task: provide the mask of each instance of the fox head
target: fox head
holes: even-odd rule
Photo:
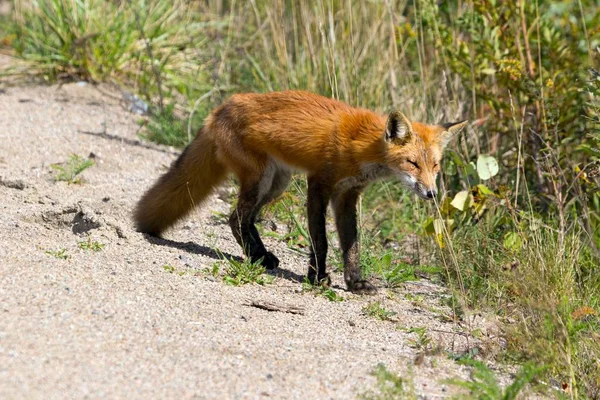
[[[384,134],[384,139],[387,145],[387,164],[399,178],[403,184],[424,199],[432,199],[437,195],[436,179],[440,169],[440,163],[443,151],[446,146],[467,123],[467,121],[437,125],[428,125],[416,122],[412,122],[400,112],[394,111],[388,117]]]

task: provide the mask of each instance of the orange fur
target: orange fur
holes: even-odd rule
[[[168,172],[161,177],[152,188],[147,191],[139,202],[134,214],[134,219],[139,231],[158,235],[186,214],[209,195],[213,188],[223,181],[227,174],[227,166],[219,162],[216,156],[216,147],[213,141],[201,131],[188,147],[172,165]]]

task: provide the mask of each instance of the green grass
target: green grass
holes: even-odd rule
[[[186,270],[179,270],[175,267],[171,265],[167,264],[166,264],[162,266],[163,270],[168,273],[177,275],[182,276],[186,274]]]
[[[451,246],[461,251],[455,253],[458,269],[450,273],[450,280],[462,283],[462,295],[470,308],[493,309],[506,324],[504,329],[508,345],[504,357],[514,362],[533,360],[548,367],[543,373],[553,377],[566,387],[580,389],[585,393],[594,393],[600,382],[600,367],[596,361],[600,355],[599,316],[600,296],[600,277],[597,270],[597,260],[581,236],[582,232],[575,227],[561,240],[560,230],[548,227],[518,232],[521,242],[518,249],[508,249],[503,237],[493,232],[472,230],[457,232]]]
[[[186,144],[189,136],[187,119],[197,98],[210,91],[212,86],[207,82],[209,74],[206,64],[211,55],[201,51],[206,45],[209,35],[223,31],[224,20],[206,20],[203,13],[193,7],[189,2],[181,0],[171,1],[161,0],[149,2],[138,0],[127,2],[108,2],[100,0],[41,0],[34,3],[23,0],[14,0],[13,19],[7,28],[11,43],[17,55],[27,63],[25,68],[9,70],[12,74],[33,74],[49,82],[62,80],[113,81],[134,89],[150,104],[151,121],[148,125],[147,136],[161,143],[178,146]],[[201,103],[196,106],[197,119],[206,115],[209,104]],[[181,110],[185,107],[186,111],[175,113],[176,108]]]
[[[523,398],[524,391],[544,369],[529,363],[524,364],[516,374],[512,381],[505,386],[501,385],[496,374],[484,362],[467,359],[458,362],[471,368],[471,378],[467,380],[456,378],[447,380],[443,382],[462,390],[460,394],[455,395],[450,398],[457,399],[500,400],[512,400]],[[383,364],[379,364],[371,373],[377,380],[375,389],[361,395],[360,398],[371,400],[417,399],[414,389],[414,385],[410,379],[403,378],[389,371]]]
[[[417,399],[414,386],[411,380],[405,379],[391,372],[382,364],[378,364],[374,370],[371,373],[377,380],[375,389],[362,394],[359,398],[366,400],[384,400],[407,399]]]
[[[422,265],[412,265],[403,261],[394,260],[394,255],[380,248],[382,246],[372,245],[373,247],[362,252],[361,257],[361,264],[363,272],[366,276],[375,276],[382,279],[386,286],[390,288],[399,288],[404,282],[416,281],[424,277],[431,278],[435,277],[441,274],[442,268],[434,266]]]
[[[340,302],[344,300],[344,297],[339,294],[334,290],[328,287],[319,284],[315,285],[311,284],[306,278],[302,284],[302,291],[306,293],[312,293],[316,296],[320,296],[325,298],[333,302]]]
[[[368,304],[362,310],[365,315],[377,318],[383,321],[394,321],[395,319],[396,313],[392,311],[386,310],[380,302],[376,301]]]
[[[220,273],[220,264],[217,262],[215,262],[210,268],[206,267],[203,271],[208,275],[213,276],[211,277],[215,278],[219,277]]]
[[[176,272],[176,268],[174,266],[166,264],[167,265],[163,265],[162,267],[164,271],[170,273],[174,273]]]
[[[485,364],[481,361],[469,360],[464,360],[459,363],[472,367],[470,380],[452,379],[446,382],[452,385],[469,391],[465,394],[456,396],[457,399],[503,400],[514,400],[519,398],[526,386],[531,383],[544,369],[537,367],[530,363],[526,363],[517,373],[512,382],[508,386],[504,387],[499,383],[495,373]]]
[[[12,20],[10,15],[0,15],[0,47],[4,47],[10,44],[15,37],[10,34],[11,24]]]
[[[414,327],[406,329],[407,332],[415,335],[415,338],[409,340],[410,345],[414,348],[420,351],[426,351],[431,349],[432,344],[432,340],[426,327]]]
[[[82,183],[81,177],[77,176],[85,170],[93,165],[94,165],[94,161],[91,159],[84,158],[76,154],[72,154],[64,165],[52,165],[52,167],[56,172],[55,181],[62,181],[66,182],[70,184],[78,184]]]
[[[65,260],[70,258],[70,256],[67,252],[66,249],[62,248],[55,251],[51,251],[49,250],[44,253],[48,255],[59,259]]]
[[[273,277],[265,274],[265,269],[261,264],[262,259],[253,263],[247,258],[242,261],[232,258],[228,258],[223,281],[228,284],[236,286],[253,283],[261,285],[269,284],[273,282]]]
[[[276,220],[280,225],[285,224],[285,229],[279,229],[275,232],[267,230],[263,230],[261,234],[267,236],[273,237],[286,242],[289,247],[299,252],[306,252],[310,245],[310,237],[305,212],[307,182],[305,176],[299,175],[294,175],[288,189],[279,199],[266,206],[263,213],[266,219],[271,219]]]
[[[166,106],[161,112],[160,108],[149,120],[146,125],[146,129],[142,136],[146,139],[162,144],[178,147],[183,147],[189,142],[188,127],[190,130],[190,134],[192,138],[198,130],[201,125],[198,116],[193,123],[189,126],[189,120],[178,117],[175,113],[175,104],[173,103]]]
[[[98,252],[102,250],[105,246],[105,245],[97,241],[92,241],[91,237],[88,237],[86,240],[78,242],[78,245],[80,249],[86,250],[90,250],[96,252]]]

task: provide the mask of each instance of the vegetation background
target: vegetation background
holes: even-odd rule
[[[466,320],[480,311],[498,315],[506,341],[506,347],[476,357],[519,364],[529,362],[541,369],[537,376],[538,390],[570,398],[600,398],[600,98],[600,4],[596,1],[404,0],[260,0],[232,1],[135,0],[13,0],[11,15],[0,22],[1,48],[21,61],[1,74],[39,79],[47,83],[75,80],[113,83],[132,104],[149,110],[141,122],[146,139],[180,147],[189,142],[209,111],[235,92],[305,89],[384,113],[396,107],[415,120],[434,122],[468,119],[473,122],[446,154],[439,197],[434,205],[417,201],[391,181],[374,184],[362,198],[361,229],[364,271],[391,286],[419,273],[440,271],[439,277],[452,289],[455,318]],[[282,238],[294,246],[306,246],[303,180],[300,176],[282,200],[270,206],[267,213],[289,224],[290,232]],[[339,265],[339,253],[331,260]]]

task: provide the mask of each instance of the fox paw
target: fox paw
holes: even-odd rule
[[[278,267],[279,265],[279,260],[273,253],[269,252],[268,252],[261,257],[263,258],[261,262],[261,263],[264,268],[268,270],[272,270]]]
[[[366,280],[359,280],[352,282],[348,282],[348,290],[355,294],[366,295],[373,295],[377,293],[377,288]]]

